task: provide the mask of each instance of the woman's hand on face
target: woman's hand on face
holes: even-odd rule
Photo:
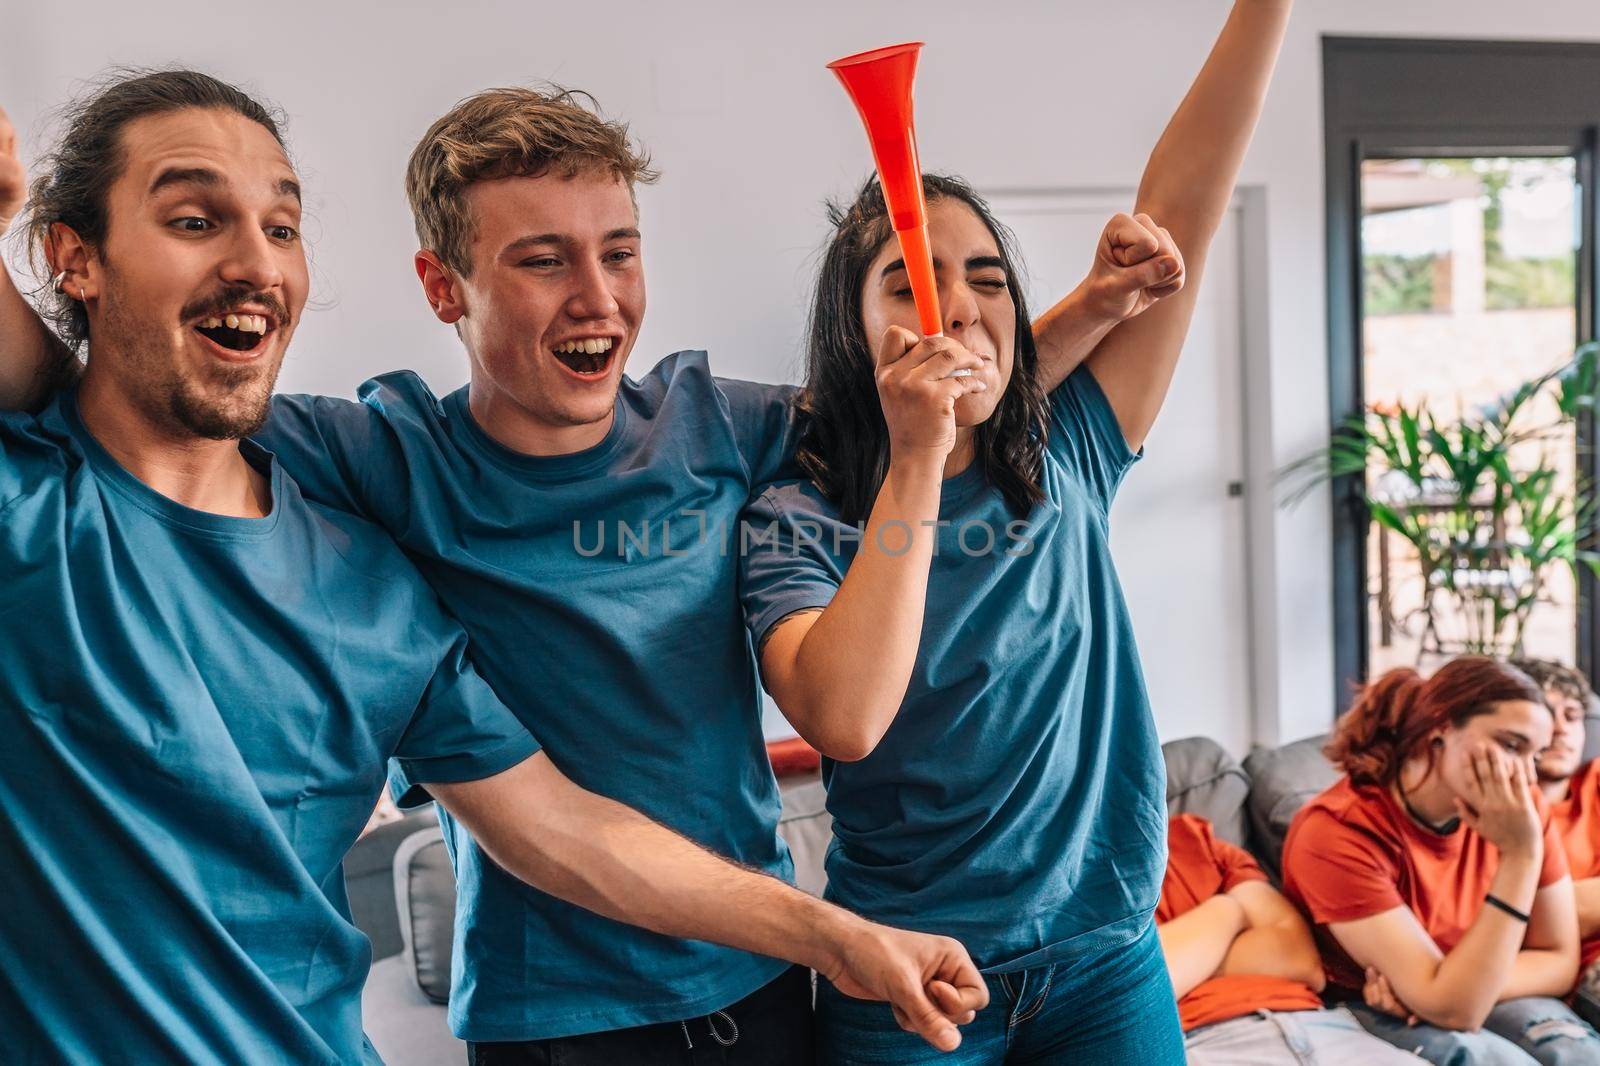
[[[1169,233],[1146,214],[1130,215],[1120,212],[1108,222],[1100,238],[1090,273],[1081,286],[1088,312],[1108,321],[1120,322],[1138,315],[1164,298],[1181,290],[1186,279],[1182,255]]]
[[[1534,859],[1542,855],[1543,832],[1524,763],[1492,744],[1480,743],[1470,751],[1465,796],[1457,797],[1455,803],[1462,820],[1505,854],[1512,854]]]
[[[919,339],[915,333],[898,326],[890,326],[878,344],[876,382],[891,441],[891,461],[923,456],[943,462],[953,448],[956,440],[955,403],[962,395],[987,390],[987,382],[976,374],[984,361],[947,336]],[[969,371],[967,376],[951,376],[958,371]]]

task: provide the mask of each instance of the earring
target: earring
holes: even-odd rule
[[[64,288],[64,282],[67,276],[67,270],[62,270],[55,275],[51,280],[52,287],[57,294],[62,295],[66,295]]]

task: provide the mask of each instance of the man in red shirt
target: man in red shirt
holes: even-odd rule
[[[1208,820],[1186,813],[1169,822],[1169,860],[1155,919],[1175,992],[1190,1066],[1240,1066],[1262,1062],[1295,1062],[1306,1066],[1360,1062],[1368,1066],[1403,1066],[1416,1058],[1368,1034],[1345,1008],[1324,1010],[1318,992],[1325,985],[1321,960],[1306,921],[1270,883],[1256,861],[1246,851],[1216,836]]]
[[[1520,660],[1513,663],[1541,686],[1555,717],[1551,743],[1539,755],[1536,765],[1539,786],[1550,805],[1551,823],[1562,841],[1573,883],[1581,941],[1577,999],[1573,1006],[1591,1025],[1600,1019],[1600,902],[1600,773],[1595,760],[1581,762],[1586,740],[1586,715],[1593,699],[1589,681],[1575,669],[1548,660]]]

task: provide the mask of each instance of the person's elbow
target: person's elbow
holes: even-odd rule
[[[1476,1032],[1482,1029],[1489,1012],[1486,1010],[1474,1011],[1458,1008],[1443,1008],[1435,1011],[1417,1010],[1417,1019],[1441,1029],[1463,1032]]]
[[[872,754],[882,740],[883,732],[868,727],[861,723],[844,722],[818,732],[815,739],[805,738],[821,754],[837,762],[857,762]]]
[[[1403,1007],[1413,1013],[1417,1019],[1442,1029],[1465,1032],[1474,1032],[1481,1029],[1494,1005],[1494,996],[1458,996],[1447,989],[1431,985],[1427,988],[1404,991],[1395,987],[1394,993]]]
[[[779,708],[804,740],[825,757],[840,762],[857,762],[871,754],[882,740],[885,730],[876,726],[874,716],[859,700],[828,694],[821,694],[807,699],[795,698],[779,702]]]
[[[1463,988],[1447,980],[1443,968],[1444,959],[1435,962],[1429,972],[1414,974],[1403,982],[1390,977],[1393,994],[1402,1006],[1422,1021],[1443,1029],[1475,1033],[1483,1027],[1496,1002],[1496,997],[1479,983]]]
[[[1580,945],[1576,937],[1568,938],[1563,937],[1560,944],[1547,950],[1550,957],[1550,977],[1548,994],[1554,996],[1563,996],[1572,990],[1578,979],[1581,959]]]
[[[1296,977],[1314,992],[1321,994],[1326,986],[1326,973],[1322,958],[1316,947],[1315,942],[1308,936],[1296,937],[1295,948],[1292,958],[1292,965],[1296,968]]]
[[[836,762],[845,763],[858,762],[870,755],[873,749],[871,745],[863,742],[846,742],[823,744],[813,744],[820,754]]]
[[[1463,1002],[1460,998],[1448,996],[1422,996],[1414,1003],[1405,1000],[1406,1006],[1413,1011],[1420,1020],[1443,1029],[1466,1032],[1475,1032],[1482,1029],[1495,1003],[1491,1000],[1480,1003]]]

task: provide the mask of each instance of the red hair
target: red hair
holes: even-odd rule
[[[1324,754],[1357,784],[1393,784],[1406,760],[1426,750],[1428,735],[1443,727],[1458,727],[1472,718],[1492,712],[1496,703],[1521,700],[1545,706],[1543,690],[1523,672],[1503,662],[1483,657],[1467,656],[1450,661],[1425,681],[1414,669],[1400,668],[1387,672],[1361,690],[1354,705],[1340,718]]]

